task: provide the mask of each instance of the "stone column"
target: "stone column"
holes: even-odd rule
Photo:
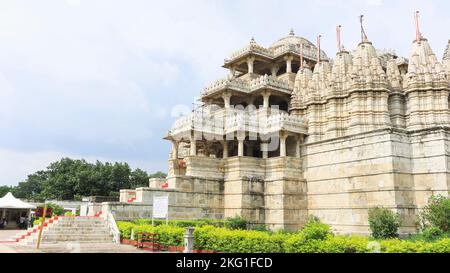
[[[277,65],[273,65],[271,69],[271,75],[275,77],[276,77],[279,70],[279,66]]]
[[[227,108],[231,108],[230,107],[231,94],[226,92],[227,93],[223,93],[222,96],[222,97],[224,101],[224,108],[229,109]]]
[[[225,139],[225,141],[222,141],[223,149],[223,157],[224,159],[228,158],[228,143]]]
[[[280,157],[285,157],[286,155],[286,144],[287,134],[281,133],[280,134]]]
[[[175,140],[172,140],[172,159],[178,159],[178,150],[179,142]]]
[[[268,157],[268,143],[264,142],[262,143],[261,144],[262,158],[265,159],[269,158]]]
[[[248,73],[250,74],[254,73],[254,62],[255,58],[253,57],[248,57],[247,59]]]
[[[300,145],[302,140],[302,136],[298,135],[300,136],[297,136],[296,141],[296,157],[299,158],[301,157]]]
[[[194,136],[191,136],[190,143],[190,156],[196,156],[197,154],[196,140]]]
[[[244,140],[242,139],[238,139],[238,156],[240,157],[244,156]]]
[[[292,64],[293,56],[287,56],[285,57],[286,63],[286,72],[288,73],[292,73]]]
[[[235,78],[236,71],[236,67],[235,66],[231,66],[233,67],[230,67],[230,74],[231,78]]]
[[[264,91],[263,93],[262,91],[263,101],[263,107],[265,108],[269,108],[269,101],[270,95],[271,95],[269,91]]]

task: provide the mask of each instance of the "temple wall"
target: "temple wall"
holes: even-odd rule
[[[414,208],[414,196],[410,194],[413,183],[412,177],[408,169],[409,163],[409,142],[407,136],[403,133],[385,129],[330,140],[307,144],[303,147],[303,151],[308,194],[308,213],[319,217],[326,223],[331,225],[334,231],[341,233],[358,233],[365,234],[369,233],[368,220],[368,209],[377,206],[382,206],[399,212],[404,220],[401,232],[413,232],[414,226],[412,225]]]

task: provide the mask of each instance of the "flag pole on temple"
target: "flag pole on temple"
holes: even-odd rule
[[[320,34],[317,38],[317,64],[321,63],[320,62],[320,40],[321,36]]]
[[[341,43],[341,25],[338,25],[336,28],[337,42],[338,52],[339,54],[342,50]]]
[[[361,35],[361,42],[365,42],[367,40],[367,36],[364,29],[363,24],[363,19],[364,15],[360,15],[360,19]]]
[[[416,10],[414,18],[415,17],[416,33],[416,42],[418,43],[420,42],[420,38],[421,34],[420,36],[419,21],[419,17],[420,13],[421,12],[417,11]]]
[[[304,58],[303,53],[304,55],[303,48],[303,43],[301,43],[300,48],[300,69],[303,70],[304,68],[304,66],[303,61],[304,63]]]

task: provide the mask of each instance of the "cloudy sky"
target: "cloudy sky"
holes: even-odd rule
[[[422,32],[429,40],[436,54],[441,57],[450,35],[449,1],[389,1],[377,0],[355,1],[300,1],[222,0],[159,1],[65,0],[15,1],[0,0],[0,185],[15,185],[29,174],[44,168],[51,162],[66,156],[92,160],[124,161],[148,171],[165,170],[170,144],[161,139],[173,120],[171,108],[182,105],[189,107],[205,85],[227,73],[221,66],[224,59],[233,51],[246,45],[253,35],[259,44],[266,46],[289,33],[292,27],[298,35],[313,41],[318,34],[323,35],[322,46],[330,57],[335,55],[335,25],[343,25],[343,42],[347,49],[354,49],[359,39],[358,15],[364,14],[367,34],[377,48],[395,49],[398,55],[407,56],[414,34],[413,12],[417,9],[421,10]]]

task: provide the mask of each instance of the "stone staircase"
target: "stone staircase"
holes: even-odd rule
[[[113,236],[112,236],[105,220],[100,217],[57,217],[59,218],[47,220],[43,230],[41,244],[72,243],[109,243],[113,242]],[[26,231],[25,234],[20,235],[15,239],[20,243],[30,245],[36,244],[39,232],[39,228],[36,226]]]

